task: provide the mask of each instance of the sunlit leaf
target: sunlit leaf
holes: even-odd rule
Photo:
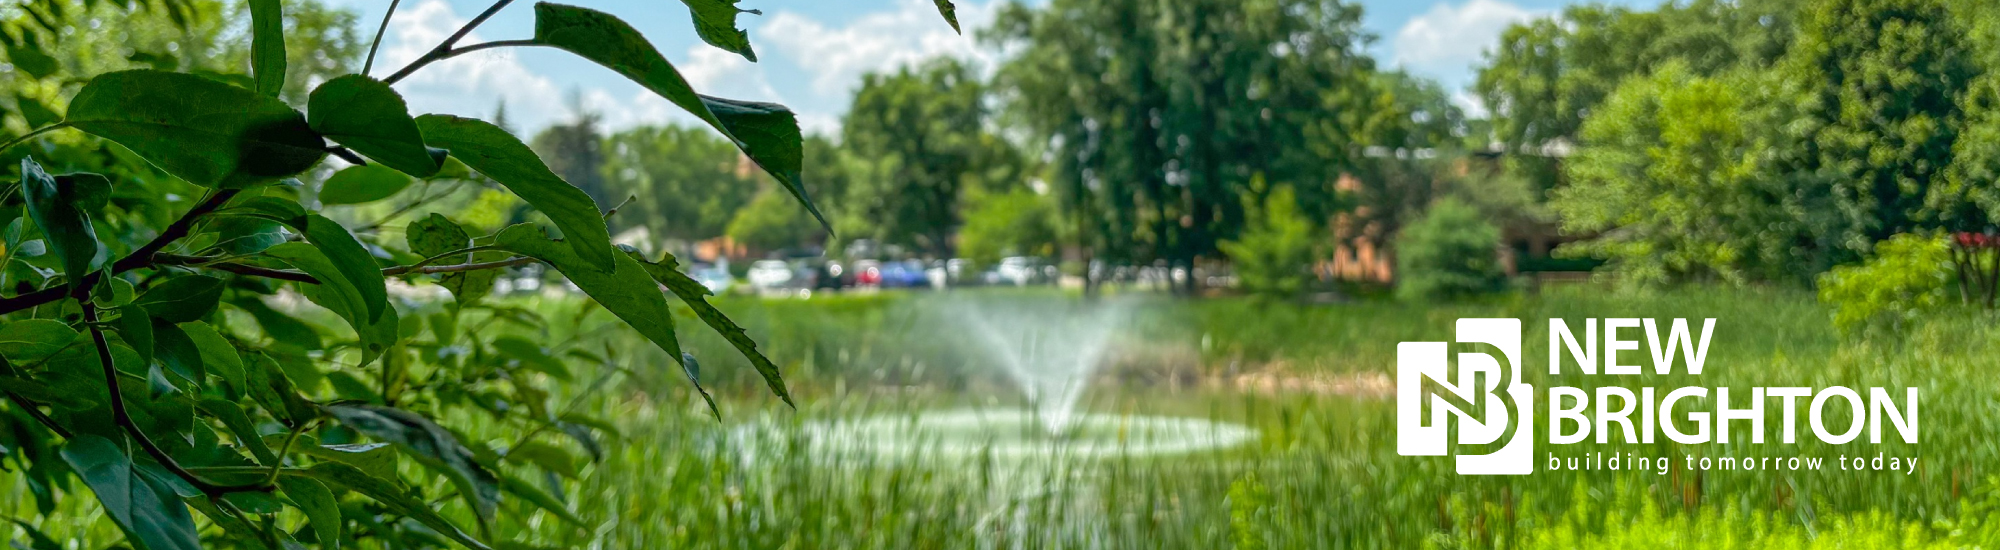
[[[617,254],[612,246],[608,230],[598,206],[588,194],[558,177],[524,144],[501,128],[480,120],[444,115],[425,115],[418,118],[418,124],[429,143],[446,149],[473,169],[505,186],[551,219],[562,232],[569,247],[593,269],[610,271],[616,263]]]
[[[639,262],[621,253],[617,255],[617,269],[610,271],[602,271],[587,263],[561,242],[549,239],[540,228],[521,223],[502,230],[496,237],[496,245],[507,250],[544,261],[565,275],[588,295],[668,353],[668,357],[678,358],[683,355],[672,324],[672,312],[656,283]]]
[[[388,198],[402,191],[414,182],[413,177],[381,165],[368,165],[345,168],[337,172],[324,183],[318,196],[320,203],[327,206],[361,204]]]
[[[702,39],[711,45],[729,52],[737,53],[753,63],[758,60],[746,33],[737,22],[739,14],[746,13],[761,15],[759,10],[745,10],[735,7],[741,0],[682,0],[688,7],[692,14],[697,33]]]
[[[117,142],[169,173],[190,182],[209,187],[241,188],[296,175],[319,163],[326,153],[323,137],[309,127],[303,115],[275,98],[195,75],[147,70],[133,70],[101,74],[83,86],[70,104],[66,120],[72,127]]]
[[[252,69],[256,83],[255,89],[262,94],[275,97],[280,93],[285,82],[287,64],[281,0],[248,0],[252,29],[251,59]]]
[[[348,75],[332,79],[316,88],[309,98],[307,118],[312,128],[334,141],[362,155],[409,175],[422,178],[437,175],[444,160],[437,150],[429,149],[403,98],[388,85],[363,75]]]
[[[742,328],[706,300],[711,294],[707,287],[680,271],[676,259],[671,255],[666,255],[658,262],[646,262],[636,251],[627,253],[644,266],[650,276],[690,307],[698,317],[713,330],[721,335],[755,367],[773,392],[788,404],[792,404],[786,385],[777,366],[757,349],[756,343]],[[690,373],[690,378],[697,377],[696,373]]]
[[[536,42],[571,52],[618,72],[687,111],[728,137],[759,165],[779,179],[829,231],[831,226],[807,196],[799,182],[802,142],[793,112],[778,105],[721,99],[699,95],[672,64],[633,27],[612,15],[586,8],[542,2],[536,5]]]

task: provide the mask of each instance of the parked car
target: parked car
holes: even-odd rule
[[[782,260],[761,260],[753,263],[747,274],[747,278],[753,289],[760,291],[772,291],[790,288],[796,276],[792,267]]]
[[[1043,262],[1038,258],[1016,256],[1003,258],[995,270],[999,283],[1020,286],[1026,286],[1032,284],[1039,284],[1046,281]]]
[[[879,287],[882,283],[881,262],[873,260],[860,260],[853,263],[854,279],[855,285],[866,287]]]
[[[719,295],[725,294],[735,283],[734,279],[729,273],[726,267],[709,265],[711,266],[698,266],[689,272],[690,277],[706,287],[712,294]]]
[[[889,262],[882,265],[880,286],[884,288],[903,288],[928,287],[929,283],[922,263],[914,260],[895,262]]]

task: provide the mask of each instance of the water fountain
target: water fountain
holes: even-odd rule
[[[1028,407],[1001,406],[913,412],[805,423],[802,433],[819,456],[877,459],[919,458],[933,460],[959,457],[1028,462],[1120,456],[1146,456],[1187,453],[1235,446],[1257,438],[1256,430],[1240,425],[1204,419],[1079,411],[1088,386],[1120,328],[1126,325],[1134,304],[1112,300],[1096,303],[1026,299],[989,300],[939,300],[930,327],[970,335],[981,363],[991,363],[1013,383]]]

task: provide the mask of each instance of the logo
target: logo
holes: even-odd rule
[[[1484,346],[1492,351],[1460,351],[1456,356],[1457,383],[1453,383],[1450,342],[1403,342],[1398,345],[1397,376],[1397,450],[1401,456],[1455,456],[1457,472],[1462,475],[1525,475],[1533,472],[1534,437],[1529,417],[1534,409],[1534,388],[1522,381],[1522,325],[1519,319],[1458,319],[1455,338],[1461,349]],[[1456,446],[1499,446],[1498,450],[1487,454],[1453,453],[1452,420],[1456,419]]]

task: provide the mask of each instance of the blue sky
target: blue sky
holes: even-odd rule
[[[761,60],[757,64],[700,43],[684,6],[673,0],[568,0],[620,16],[640,30],[704,93],[734,98],[778,102],[793,107],[809,131],[833,132],[861,75],[947,54],[990,66],[1000,55],[951,32],[936,14],[930,0],[742,0],[741,7],[762,10],[763,16],[744,15],[743,23]],[[470,54],[430,66],[397,85],[415,111],[490,116],[503,99],[515,129],[526,133],[573,116],[576,102],[601,114],[610,128],[692,120],[667,103],[612,72],[554,50],[510,48]],[[1442,82],[1469,109],[1479,106],[1464,89],[1471,81],[1471,67],[1507,24],[1551,13],[1572,2],[1564,0],[1358,0],[1365,10],[1364,26],[1378,38],[1371,50],[1385,66],[1398,66]],[[374,74],[383,77],[435,44],[489,4],[489,0],[404,0],[384,41]],[[525,37],[532,35],[532,7],[519,1],[475,32],[470,42]],[[985,25],[1003,0],[959,0],[959,14],[968,29]],[[372,32],[389,0],[328,0],[360,12],[364,27]],[[1609,0],[1614,3],[1651,4],[1657,0]]]

